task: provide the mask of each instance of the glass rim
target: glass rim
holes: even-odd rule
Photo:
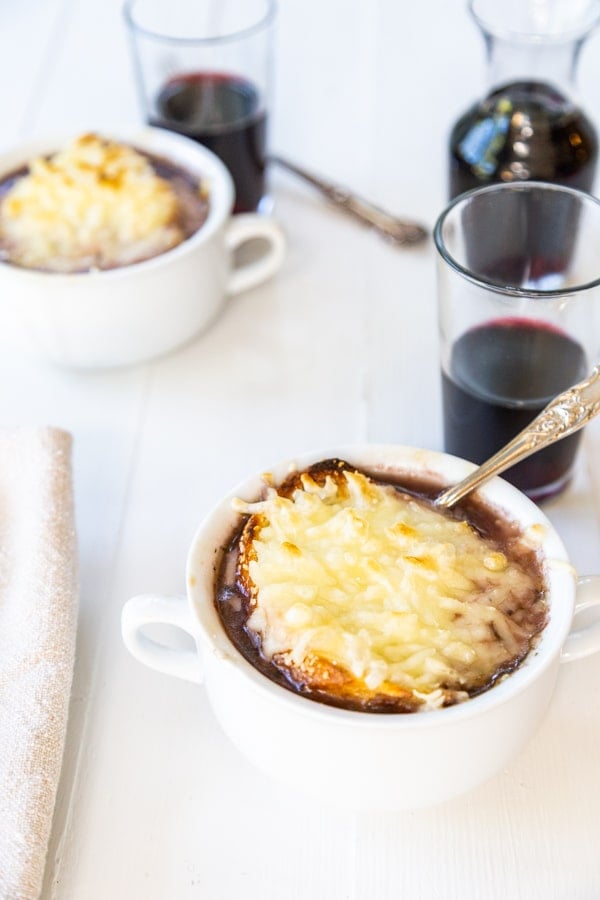
[[[194,36],[185,36],[154,30],[141,24],[134,16],[134,8],[139,4],[141,0],[126,0],[123,6],[123,16],[132,33],[160,42],[185,45],[215,45],[231,43],[247,38],[266,29],[275,19],[277,8],[277,0],[264,0],[265,6],[265,13],[253,23],[242,28],[216,35]]]
[[[528,44],[563,44],[581,40],[597,27],[600,22],[600,2],[593,0],[586,14],[574,17],[573,25],[565,32],[554,32],[539,30],[523,30],[516,28],[511,28],[509,24],[503,26],[497,23],[492,17],[486,16],[476,10],[482,0],[469,0],[468,7],[470,15],[483,32],[498,39]]]
[[[538,192],[546,193],[551,192],[569,194],[587,205],[596,206],[600,213],[600,200],[592,195],[581,190],[547,182],[530,180],[519,182],[502,182],[475,188],[456,196],[443,210],[436,221],[433,232],[434,243],[441,259],[452,269],[464,279],[487,290],[503,296],[540,299],[555,299],[582,293],[600,286],[600,274],[595,279],[563,288],[544,289],[505,285],[499,283],[483,275],[479,275],[460,263],[452,255],[446,245],[442,232],[448,216],[459,206],[475,195],[505,193],[509,191]]]

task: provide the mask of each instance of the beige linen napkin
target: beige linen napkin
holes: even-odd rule
[[[71,437],[63,431],[47,427],[0,430],[0,900],[34,900],[40,893],[64,746],[74,655],[77,610],[76,559],[71,472]]]

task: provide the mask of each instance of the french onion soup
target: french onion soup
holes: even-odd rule
[[[266,476],[264,494],[253,502],[233,501],[241,520],[224,549],[216,573],[215,602],[227,634],[242,655],[271,680],[312,699],[355,710],[394,713],[433,709],[456,704],[485,691],[516,668],[532,649],[547,619],[543,574],[535,552],[514,523],[480,500],[469,498],[452,511],[438,509],[432,501],[441,486],[410,476],[391,481],[335,459],[322,461],[276,485]]]
[[[50,156],[31,159],[25,167],[4,177],[0,183],[0,260],[25,268],[50,272],[84,272],[116,268],[157,256],[176,246],[198,231],[207,218],[209,203],[207,188],[199,179],[171,161],[138,150],[132,146],[91,134],[83,134]]]

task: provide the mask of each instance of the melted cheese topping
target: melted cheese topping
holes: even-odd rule
[[[0,206],[0,236],[8,251],[10,261],[25,267],[64,271],[111,267],[155,255],[179,243],[185,236],[175,222],[179,201],[169,182],[156,174],[149,160],[132,147],[103,139],[93,134],[85,134],[52,156],[31,160],[28,173],[18,178],[4,196]]]
[[[246,626],[259,637],[263,656],[293,673],[295,681],[336,692],[342,674],[343,692],[366,698],[383,695],[412,697],[418,704],[434,707],[464,699],[526,655],[534,627],[524,627],[523,610],[539,601],[539,573],[530,574],[468,525],[393,487],[379,484],[359,472],[344,470],[338,477],[315,480],[308,474],[300,475],[300,486],[286,497],[269,487],[265,499],[254,503],[235,502],[237,510],[251,514],[242,536],[239,571],[252,608]],[[539,608],[535,624],[540,628]]]

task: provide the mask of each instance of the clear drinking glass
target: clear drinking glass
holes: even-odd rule
[[[552,398],[586,375],[599,356],[600,247],[600,202],[585,192],[537,181],[487,186],[460,195],[444,210],[435,226],[434,237],[438,255],[438,289],[445,451],[478,463],[489,458],[531,421]],[[508,470],[504,476],[536,501],[560,492],[569,482],[580,436],[579,432],[537,453]]]
[[[124,13],[130,37],[143,113],[148,123],[184,134],[212,150],[225,164],[233,177],[236,197],[234,212],[253,211],[265,206],[268,115],[271,106],[273,31],[276,12],[274,0],[147,0],[127,0]]]

